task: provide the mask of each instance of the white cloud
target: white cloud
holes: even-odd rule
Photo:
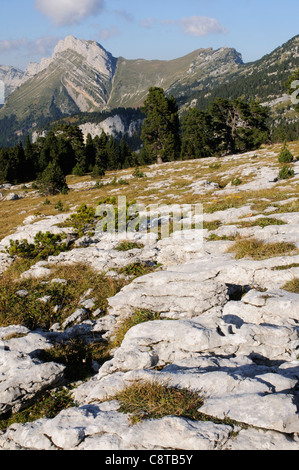
[[[112,26],[109,30],[109,28],[104,29],[100,29],[99,32],[99,36],[100,34],[101,39],[107,40],[111,37],[116,35],[120,33],[119,32],[116,26]]]
[[[209,34],[224,34],[229,31],[219,23],[217,19],[213,18],[206,17],[200,16],[193,16],[188,18],[183,18],[180,23],[185,33],[189,35],[196,36],[205,36]]]
[[[21,38],[21,39],[8,40],[4,40],[0,41],[0,53],[10,52],[16,50],[18,50],[27,46],[28,42],[29,41],[25,38]]]
[[[39,38],[35,40],[29,40],[26,38],[7,40],[0,41],[0,53],[4,53],[16,51],[20,50],[22,53],[26,54],[46,56],[52,53],[55,46],[60,38],[51,36],[47,36]]]
[[[104,6],[104,0],[35,0],[35,7],[59,26],[74,24],[78,24],[86,18],[100,12]]]

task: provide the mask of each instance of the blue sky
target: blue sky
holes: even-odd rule
[[[122,56],[128,59],[142,58],[168,60],[182,56],[197,49],[211,47],[215,49],[224,46],[233,47],[242,54],[244,62],[249,62],[260,58],[298,34],[299,0],[152,0],[148,1],[142,0],[1,0],[0,65],[11,65],[24,69],[30,61],[39,61],[43,57],[49,57],[59,39],[71,34],[78,38],[95,40],[116,57]]]

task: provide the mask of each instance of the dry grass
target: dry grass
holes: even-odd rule
[[[299,294],[299,278],[294,277],[292,280],[287,282],[283,287],[283,289],[289,291],[289,292]]]
[[[127,281],[108,277],[95,271],[91,268],[83,264],[64,265],[52,267],[51,274],[46,280],[61,279],[67,280],[66,284],[51,282],[44,283],[44,279],[19,279],[20,274],[28,264],[27,260],[20,262],[15,262],[0,278],[0,327],[18,324],[23,325],[31,329],[42,328],[48,329],[55,323],[61,323],[78,308],[80,299],[87,290],[92,289],[91,297],[95,298],[94,310],[101,309],[103,316],[106,312],[108,304],[107,299],[117,294],[123,286],[127,284]],[[29,293],[25,297],[21,297],[16,293],[21,290],[25,290]],[[46,303],[38,300],[49,295],[49,299]],[[57,312],[55,308],[58,304],[60,307]]]
[[[114,398],[121,403],[120,412],[131,414],[131,423],[134,424],[145,419],[158,419],[167,416],[177,416],[187,418],[193,420],[199,420],[201,416],[198,411],[203,404],[203,399],[198,393],[190,391],[186,389],[181,389],[167,386],[167,384],[162,384],[154,381],[141,382],[137,381],[117,394]]]
[[[250,258],[255,260],[259,260],[266,259],[279,256],[291,254],[298,254],[298,249],[294,243],[279,242],[269,243],[262,241],[254,239],[240,239],[233,244],[229,249],[229,252],[235,253],[235,259]]]

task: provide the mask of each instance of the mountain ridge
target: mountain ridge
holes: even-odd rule
[[[19,108],[23,116],[27,114],[31,103],[29,98],[22,108],[22,99],[23,93],[30,97],[30,91],[38,89],[37,94],[40,106],[44,107],[43,92],[48,96],[47,90],[51,91],[56,102],[55,89],[60,82],[69,96],[67,105],[63,107],[58,102],[58,107],[63,115],[64,111],[74,112],[73,100],[78,108],[74,111],[92,111],[124,106],[130,106],[137,107],[141,105],[151,85],[162,86],[167,89],[175,86],[198,71],[198,67],[208,68],[206,64],[219,59],[219,55],[231,55],[231,65],[242,62],[240,54],[232,48],[229,54],[230,49],[223,47],[215,51],[211,48],[207,49],[198,49],[187,55],[170,61],[154,60],[149,61],[144,59],[129,60],[122,57],[116,58],[108,52],[97,42],[78,39],[73,36],[68,36],[63,40],[58,42],[51,57],[42,59],[40,63],[30,63],[20,80],[20,86],[13,91],[6,102],[3,111],[7,116],[12,108],[18,112]],[[78,86],[78,81],[89,75],[93,79],[87,84]],[[60,76],[55,75],[53,68],[61,70]],[[47,96],[48,107],[54,101]],[[102,93],[98,94],[96,90],[98,87],[102,88]],[[10,99],[13,94],[16,100]],[[42,84],[46,83],[46,87]]]
[[[117,108],[139,108],[143,103],[151,86],[161,86],[168,95],[173,93],[181,111],[191,106],[205,107],[213,97],[227,95],[231,98],[260,99],[258,91],[266,87],[266,93],[260,93],[263,102],[288,108],[289,103],[282,84],[299,65],[299,34],[257,61],[246,64],[242,59],[242,55],[234,48],[222,47],[218,49],[198,49],[182,57],[170,60],[156,60],[116,58],[96,41],[78,39],[73,36],[68,36],[57,44],[51,57],[42,59],[40,63],[30,63],[20,80],[20,85],[12,90],[0,112],[0,119],[14,117],[18,122],[17,134],[28,133],[45,122],[82,112],[97,112],[110,111]],[[258,82],[251,84],[257,78]]]

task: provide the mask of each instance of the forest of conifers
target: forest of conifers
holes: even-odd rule
[[[11,147],[0,148],[0,182],[24,183],[41,178],[49,165],[55,166],[65,175],[71,174],[82,175],[90,173],[95,177],[102,177],[106,171],[139,166],[156,162],[191,159],[222,155],[256,149],[271,138],[268,126],[268,109],[255,102],[248,103],[239,99],[233,100],[218,98],[211,103],[205,112],[192,107],[179,118],[178,107],[173,97],[166,98],[163,89],[154,87],[149,90],[148,97],[141,110],[145,117],[139,134],[140,142],[140,150],[132,151],[125,136],[116,138],[103,132],[93,139],[89,133],[85,139],[79,126],[73,124],[61,123],[50,129],[44,137],[39,137],[33,144],[28,134],[25,143],[19,143]],[[282,129],[272,136],[273,139],[286,140],[286,131]],[[294,135],[298,132],[295,126]]]

